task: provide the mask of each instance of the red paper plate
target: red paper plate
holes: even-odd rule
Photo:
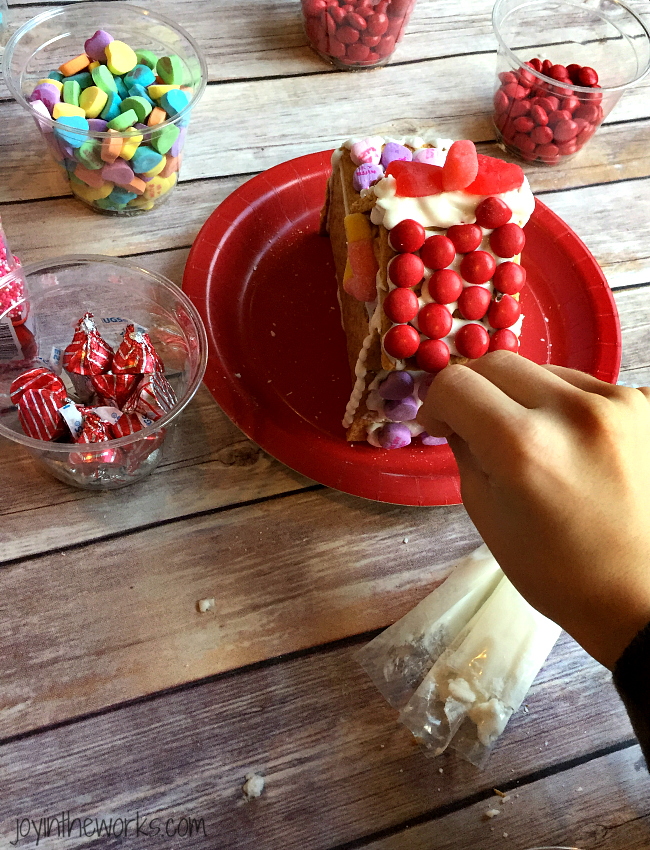
[[[291,160],[258,175],[231,194],[208,219],[194,243],[185,271],[183,287],[201,313],[208,333],[209,355],[205,381],[220,407],[247,436],[289,467],[323,484],[365,498],[397,504],[420,505],[460,504],[459,474],[448,446],[378,450],[368,444],[347,443],[341,421],[351,389],[345,342],[336,297],[335,274],[329,240],[318,236],[319,215],[330,170],[330,151]],[[614,383],[617,379],[621,354],[620,326],[612,293],[596,261],[578,237],[539,200],[526,230],[527,241],[522,260],[528,274],[528,285],[522,295],[523,328],[520,353],[534,361],[569,366]]]

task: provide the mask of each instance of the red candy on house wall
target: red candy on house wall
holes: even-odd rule
[[[592,68],[575,64],[565,66],[534,58],[518,71],[504,71],[499,74],[500,85],[493,98],[494,113],[493,120],[501,140],[507,148],[528,161],[538,161],[550,165],[557,164],[562,158],[577,152],[594,133],[603,119],[602,94],[599,89],[597,72]],[[579,86],[592,91],[580,91],[569,86]],[[545,75],[541,79],[534,72]]]
[[[385,64],[402,37],[416,0],[380,0],[376,2],[369,0],[302,0],[305,32],[312,47],[322,56],[340,68],[370,68]]]

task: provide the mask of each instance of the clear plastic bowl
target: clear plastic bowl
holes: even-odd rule
[[[136,215],[156,207],[170,195],[177,182],[185,139],[191,112],[205,90],[208,74],[205,58],[193,38],[173,21],[157,13],[124,3],[108,2],[79,2],[45,12],[32,19],[15,32],[7,44],[3,62],[3,74],[10,92],[33,118],[51,155],[64,172],[74,196],[94,210],[103,214],[123,216]],[[123,140],[138,134],[143,137],[141,144],[147,147],[166,128],[172,125],[180,130],[171,152],[164,153],[169,164],[164,176],[145,177],[146,187],[143,194],[124,203],[114,204],[105,193],[111,180],[103,181],[103,186],[89,185],[74,174],[79,165],[77,142],[89,141],[99,147],[109,133],[69,129],[65,131],[75,144],[68,144],[53,132],[57,122],[35,110],[28,100],[38,81],[66,62],[84,52],[84,44],[99,28],[107,31],[117,40],[125,42],[134,50],[148,49],[160,57],[176,53],[183,62],[189,102],[176,116],[152,128],[119,134]]]
[[[27,449],[41,467],[62,481],[80,488],[99,490],[119,488],[135,482],[147,475],[159,464],[179,416],[196,392],[203,378],[207,361],[207,337],[201,318],[193,305],[183,292],[169,280],[125,260],[107,257],[79,255],[23,266],[0,280],[0,296],[23,277],[25,298],[13,301],[0,315],[0,353],[7,359],[11,353],[10,334],[16,342],[13,360],[0,360],[0,435]],[[128,321],[146,328],[165,368],[165,374],[175,391],[177,402],[173,409],[150,426],[132,435],[95,444],[48,442],[29,437],[24,432],[9,394],[12,380],[30,369],[51,363],[53,349],[63,350],[71,341],[76,324],[86,311],[93,312],[100,335],[115,349],[119,344]]]
[[[555,165],[573,155],[584,146],[626,91],[639,82],[650,70],[650,32],[642,20],[620,0],[498,0],[493,7],[492,23],[498,44],[493,120],[499,145],[509,153],[526,161],[546,165]],[[562,66],[577,65],[594,69],[598,75],[598,88],[560,81],[527,65],[533,58]],[[545,117],[537,108],[541,104]]]

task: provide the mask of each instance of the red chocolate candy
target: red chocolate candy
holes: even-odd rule
[[[423,277],[424,269],[424,264],[421,258],[415,254],[409,253],[399,254],[390,261],[388,268],[388,273],[390,281],[396,286],[409,288],[417,285]]]
[[[484,251],[475,251],[466,254],[461,263],[460,268],[461,276],[469,283],[480,285],[486,283],[493,275],[496,267],[496,263],[492,255]]]
[[[141,431],[154,421],[136,413],[123,413],[121,417],[114,423],[110,426],[113,438],[118,438],[130,435]]]
[[[114,355],[112,367],[113,373],[151,374],[158,371],[163,371],[164,367],[154,349],[148,334],[143,331],[136,330],[134,324],[129,324],[126,329],[123,340]]]
[[[491,294],[489,290],[481,286],[474,285],[465,288],[458,300],[458,307],[463,317],[469,320],[481,320],[485,315],[491,302]]]
[[[508,328],[516,322],[521,313],[521,308],[518,302],[511,295],[504,294],[493,301],[488,311],[488,320],[491,326],[496,329]]]
[[[449,348],[443,339],[428,339],[421,342],[416,354],[416,360],[419,368],[430,373],[435,373],[440,371],[448,365],[450,358],[450,353]]]
[[[410,325],[406,324],[399,324],[391,328],[385,335],[383,341],[384,348],[387,354],[396,359],[405,359],[414,355],[418,349],[420,342],[420,338],[416,329]]]
[[[139,383],[136,389],[123,408],[123,413],[140,413],[150,419],[155,420],[172,410],[177,401],[174,391],[162,372],[156,372],[152,374],[146,374]]]
[[[475,250],[479,245],[482,239],[482,232],[479,226],[472,224],[462,224],[449,227],[447,231],[447,238],[451,240],[457,253],[465,254]]]
[[[426,267],[433,270],[444,269],[452,263],[456,254],[456,250],[453,242],[447,237],[443,235],[434,235],[427,238],[420,251],[420,256]]]
[[[23,394],[28,390],[32,390],[45,389],[62,394],[63,399],[62,404],[65,403],[66,392],[65,387],[61,379],[45,367],[39,367],[31,370],[18,377],[11,383],[10,390],[10,397],[13,404],[17,405]]]
[[[461,327],[456,334],[454,341],[459,354],[464,357],[472,359],[476,359],[484,355],[488,350],[490,340],[487,330],[480,324],[470,323]]]
[[[487,229],[493,229],[503,225],[509,222],[512,215],[512,211],[504,201],[496,197],[491,196],[482,201],[478,206],[476,210],[476,224]]]
[[[388,293],[383,305],[384,312],[391,321],[399,324],[408,322],[415,318],[419,309],[419,302],[417,297],[411,289],[405,288],[397,288]]]
[[[453,322],[452,316],[449,310],[446,306],[436,303],[430,303],[423,306],[418,315],[418,324],[421,332],[432,339],[440,339],[448,334],[452,328]]]
[[[101,337],[96,327],[92,313],[88,312],[80,320],[75,330],[72,342],[64,350],[62,362],[64,367],[69,373],[84,376],[97,375],[109,370],[113,356],[113,350]]]
[[[428,282],[428,290],[431,297],[437,302],[441,304],[450,304],[458,299],[463,290],[463,284],[459,275],[454,271],[450,269],[442,269],[434,272]]]
[[[389,243],[394,250],[400,253],[411,253],[419,250],[425,242],[426,233],[424,227],[417,221],[410,219],[405,219],[397,224],[389,231]]]
[[[91,410],[85,410],[83,416],[83,423],[81,431],[73,437],[75,442],[80,443],[93,443],[109,441],[112,437],[112,424],[101,419],[99,415]]]
[[[19,419],[26,434],[35,439],[50,441],[66,433],[66,425],[58,411],[65,404],[66,398],[65,390],[42,388],[35,389],[31,388],[26,389],[19,398],[17,405]]]
[[[91,377],[91,383],[103,404],[113,402],[120,410],[132,393],[138,381],[138,375],[127,373],[120,373],[116,374],[109,372]]]

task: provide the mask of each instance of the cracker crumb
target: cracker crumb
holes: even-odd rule
[[[235,377],[240,378],[241,378],[241,373],[235,373]]]
[[[510,799],[509,795],[506,795],[502,797],[500,801],[503,806],[507,801],[511,800]]]
[[[272,331],[270,332],[272,337],[275,337],[276,335],[274,331]]]
[[[407,544],[409,542],[409,538],[408,537],[404,537],[402,542],[404,543],[402,544]]]
[[[257,774],[248,774],[242,789],[244,796],[248,801],[260,797],[264,789],[265,783],[265,778]]]
[[[200,613],[205,613],[211,611],[215,609],[215,598],[206,598],[197,601],[197,608]]]
[[[497,809],[494,808],[486,810],[484,814],[486,818],[491,819],[499,815],[500,813],[501,812]]]
[[[503,838],[508,838],[508,833],[506,832],[503,833]]]
[[[443,774],[444,771],[443,768],[439,768],[438,771],[441,774]]]

